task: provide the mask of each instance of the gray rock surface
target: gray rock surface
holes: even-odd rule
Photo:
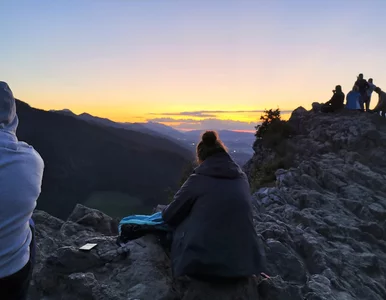
[[[263,236],[266,247],[267,260],[271,274],[280,276],[284,281],[282,292],[294,291],[295,287],[299,289],[300,294],[293,294],[282,299],[368,299],[377,300],[386,299],[386,139],[386,121],[378,116],[359,112],[345,112],[338,114],[328,114],[308,112],[300,108],[292,114],[290,121],[297,132],[288,143],[289,151],[293,152],[294,167],[288,170],[276,170],[276,187],[262,188],[253,194],[256,211],[256,229]],[[273,157],[275,152],[257,147],[256,154],[248,166],[250,171],[258,164],[262,164],[266,158],[261,156],[260,151],[269,151]],[[281,299],[279,295],[267,299]]]
[[[38,255],[31,288],[30,300],[77,299],[139,299],[143,300],[152,299],[225,299],[302,300],[382,300],[386,299],[386,121],[377,116],[363,113],[324,114],[298,109],[294,113],[290,121],[296,129],[296,134],[291,137],[289,145],[294,154],[294,168],[276,171],[276,186],[263,188],[253,193],[255,227],[263,241],[269,274],[273,278],[259,283],[254,279],[232,285],[213,285],[186,280],[173,281],[168,257],[154,236],[148,236],[128,243],[126,247],[121,248],[116,245],[116,221],[100,212],[79,205],[65,223],[41,211],[36,211],[34,217],[37,228],[36,233]],[[255,155],[246,168],[250,172],[255,165],[275,156],[275,152],[257,147]],[[87,252],[80,251],[79,247],[88,242],[98,243],[97,247]]]

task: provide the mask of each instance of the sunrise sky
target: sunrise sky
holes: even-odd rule
[[[195,1],[137,0],[33,0],[0,1],[0,25],[1,35],[0,58],[0,80],[8,82],[16,97],[35,107],[45,109],[70,109],[76,113],[84,112],[118,121],[134,122],[150,120],[163,122],[181,129],[224,129],[251,130],[258,120],[262,109],[279,107],[283,110],[291,110],[301,105],[309,109],[312,102],[328,100],[335,85],[341,83],[346,94],[352,86],[359,72],[363,72],[366,78],[373,77],[375,84],[386,89],[386,77],[385,0],[325,0],[321,1],[263,0],[199,0]],[[373,106],[378,98],[373,96]]]

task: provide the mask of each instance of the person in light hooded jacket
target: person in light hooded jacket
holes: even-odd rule
[[[9,86],[4,82],[0,82],[0,207],[0,300],[27,300],[28,289],[32,273],[34,257],[33,224],[31,217],[36,205],[37,199],[41,191],[41,187],[44,164],[39,154],[28,144],[18,141],[16,134],[18,123],[15,100]]]
[[[347,94],[346,99],[347,100],[346,105],[346,109],[353,110],[361,110],[360,103],[361,94],[359,92],[359,88],[356,86],[354,86],[352,90]]]
[[[200,280],[209,281],[226,280],[231,279],[236,281],[245,279],[254,275],[259,276],[264,271],[262,248],[258,237],[254,229],[252,213],[252,202],[249,183],[245,174],[227,152],[225,147],[218,137],[217,132],[207,131],[202,135],[202,139],[197,146],[197,156],[199,164],[174,197],[174,201],[163,210],[162,216],[165,222],[174,229],[171,252],[172,268],[174,277],[186,276]]]

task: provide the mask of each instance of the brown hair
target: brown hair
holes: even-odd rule
[[[215,131],[206,131],[206,132],[202,134],[201,140],[198,144],[196,149],[197,157],[198,162],[202,162],[209,157],[213,155],[218,153],[227,152],[227,149],[220,139],[219,140],[218,133]]]

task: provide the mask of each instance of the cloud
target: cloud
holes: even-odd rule
[[[149,115],[155,115],[172,116],[186,116],[199,117],[208,118],[212,118],[216,117],[215,112],[196,111],[191,111],[193,112],[187,112],[165,113],[152,113]]]
[[[253,122],[246,122],[231,120],[222,120],[214,118],[210,118],[202,120],[186,119],[162,118],[156,118],[152,119],[147,120],[149,121],[162,123],[166,123],[171,126],[177,129],[182,130],[232,130],[253,131],[257,123]]]
[[[171,126],[179,130],[231,130],[250,131],[254,131],[260,117],[256,117],[256,121],[252,122],[229,119],[229,115],[235,114],[236,119],[238,114],[260,114],[264,112],[264,110],[201,110],[199,111],[193,111],[157,113],[149,113],[155,118],[149,118],[147,121],[162,123],[166,125]],[[293,110],[281,110],[282,116],[290,114]],[[226,115],[226,119],[221,118],[221,115]],[[188,117],[188,119],[184,119],[181,117]]]
[[[150,115],[175,116],[190,116],[194,117],[211,118],[215,118],[217,114],[247,113],[262,113],[265,111],[263,110],[200,110],[202,111],[197,111],[177,112],[173,113],[169,112],[163,113],[150,113]],[[284,114],[290,113],[293,111],[291,110],[282,110],[281,113]]]
[[[178,119],[167,117],[162,117],[158,118],[153,118],[146,120],[148,121],[162,123],[178,123],[185,122],[183,123],[197,122],[201,122],[200,120],[186,119]]]

